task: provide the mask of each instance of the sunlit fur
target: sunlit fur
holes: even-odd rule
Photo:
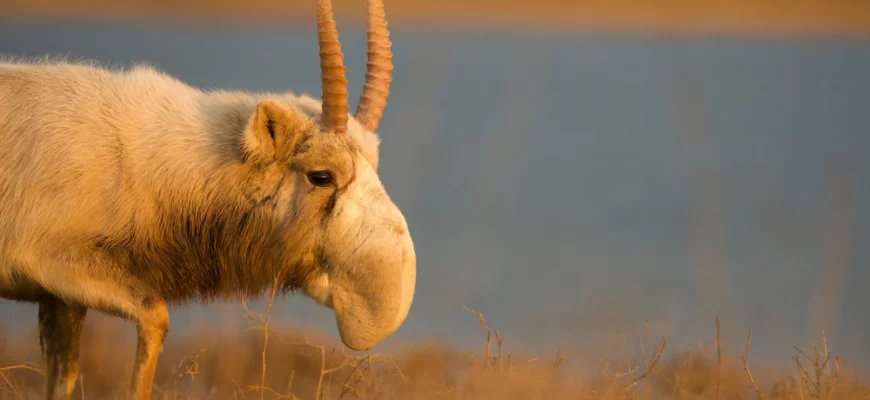
[[[416,259],[405,219],[385,191],[377,175],[378,137],[350,119],[348,136],[320,131],[320,100],[289,94],[200,91],[147,66],[115,71],[81,63],[0,61],[0,297],[40,303],[41,312],[59,304],[69,309],[92,308],[126,317],[139,324],[140,342],[131,390],[136,396],[149,394],[154,362],[169,324],[165,306],[195,301],[260,297],[277,278],[281,291],[298,289],[335,311],[342,339],[350,348],[366,350],[396,330],[407,314],[414,294]],[[336,178],[333,186],[316,187],[307,179],[307,172],[327,170]],[[74,368],[60,362],[57,386],[75,381]]]

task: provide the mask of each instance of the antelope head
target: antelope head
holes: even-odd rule
[[[414,296],[416,277],[416,256],[406,220],[396,205],[392,202],[378,176],[378,140],[375,134],[386,106],[393,66],[390,40],[381,0],[368,0],[368,60],[365,84],[356,112],[352,115],[348,111],[348,82],[330,0],[320,0],[318,7],[318,35],[320,54],[322,102],[311,101],[300,106],[311,118],[299,117],[300,112],[280,102],[265,100],[260,102],[247,130],[250,148],[257,153],[259,144],[270,143],[267,154],[282,160],[284,179],[294,190],[285,192],[286,221],[281,236],[293,255],[287,268],[306,269],[306,278],[297,284],[306,295],[334,310],[341,339],[346,346],[355,350],[369,349],[395,331],[405,320]]]

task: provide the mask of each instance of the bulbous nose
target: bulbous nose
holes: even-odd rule
[[[403,324],[409,313],[414,298],[416,282],[416,254],[410,235],[405,228],[405,233],[397,238],[399,246],[394,240],[390,250],[393,256],[385,258],[393,261],[385,264],[371,265],[367,270],[375,279],[361,287],[357,286],[356,301],[341,301],[335,308],[340,336],[344,345],[354,350],[368,350],[392,334]]]

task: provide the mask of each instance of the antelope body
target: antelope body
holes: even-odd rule
[[[289,94],[201,91],[147,66],[113,71],[93,65],[59,62],[0,62],[0,297],[39,303],[39,334],[46,366],[46,397],[67,398],[74,389],[78,372],[79,338],[88,308],[128,318],[137,324],[139,337],[129,397],[148,400],[159,352],[169,328],[168,305],[217,299],[257,298],[270,289],[282,292],[298,290],[335,311],[340,337],[347,347],[365,351],[392,333],[403,323],[412,303],[416,277],[416,259],[406,220],[391,201],[377,175],[379,139],[375,133],[386,103],[392,68],[387,28],[381,1],[369,1],[369,64],[365,89],[356,113],[348,114],[347,82],[329,0],[318,5],[323,100]]]

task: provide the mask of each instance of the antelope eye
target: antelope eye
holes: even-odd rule
[[[309,181],[315,186],[321,187],[329,185],[333,183],[333,178],[331,174],[327,171],[316,171],[310,172],[307,176]]]

